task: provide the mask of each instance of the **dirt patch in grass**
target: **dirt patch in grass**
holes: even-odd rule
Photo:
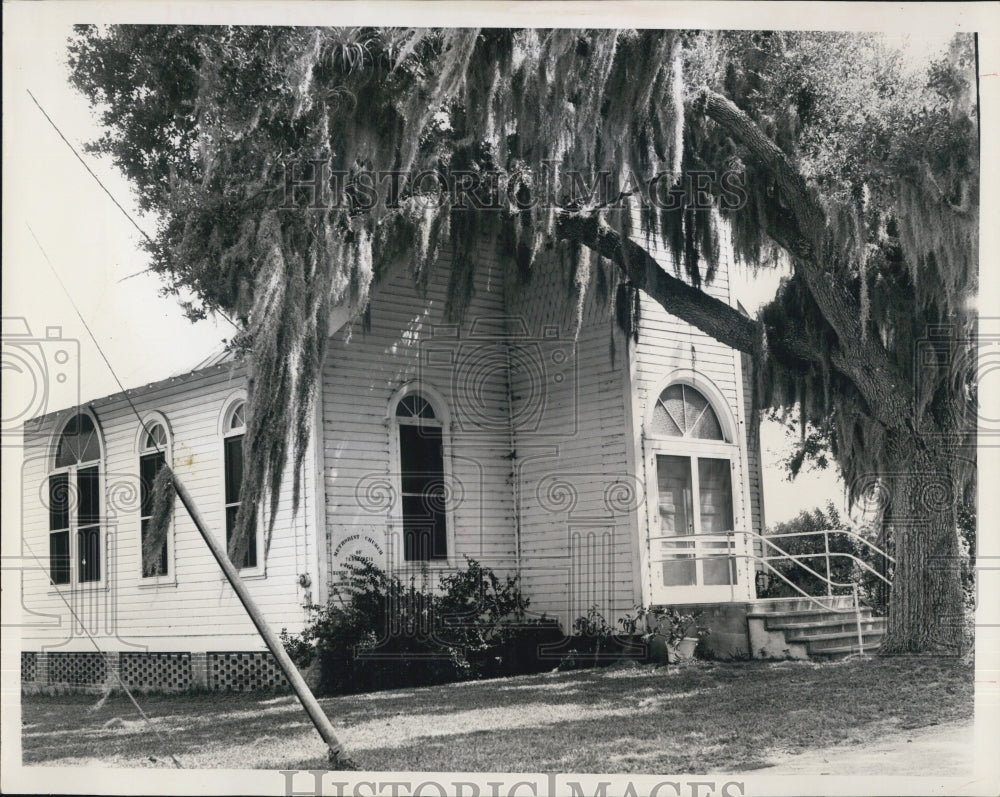
[[[696,663],[670,668],[634,665],[324,699],[322,703],[351,754],[366,770],[686,773],[761,768],[803,752],[838,745],[847,747],[870,744],[890,732],[972,720],[973,670],[955,659],[901,657],[857,659],[831,663],[783,662]],[[292,696],[216,694],[144,697],[139,700],[166,742],[165,746],[124,697],[112,696],[99,708],[93,695],[23,696],[23,763],[60,765],[169,766],[171,752],[188,768],[324,768],[325,748]]]

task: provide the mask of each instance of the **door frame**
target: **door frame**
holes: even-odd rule
[[[645,573],[649,605],[744,602],[751,600],[750,569],[746,566],[747,536],[738,532],[751,530],[751,520],[741,478],[743,457],[738,428],[731,409],[718,388],[702,375],[689,369],[679,369],[666,376],[649,395],[653,397],[645,409],[643,442],[643,461],[647,516],[644,545],[646,554]],[[730,464],[731,494],[733,509],[734,533],[731,537],[735,556],[736,583],[729,585],[700,585],[666,588],[656,586],[653,540],[659,537],[659,491],[656,459],[658,455],[686,457],[691,462],[692,514],[696,529],[700,529],[700,504],[698,471],[695,460],[701,458],[728,460]],[[684,384],[696,390],[706,399],[718,418],[724,440],[713,440],[648,433],[658,399],[667,388],[676,384]],[[701,573],[703,560],[697,561],[697,572]],[[704,535],[717,539],[722,535]],[[699,535],[697,531],[692,539],[696,541]]]

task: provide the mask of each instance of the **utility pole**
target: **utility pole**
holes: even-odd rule
[[[174,472],[170,472],[172,482],[178,496],[248,614],[291,685],[297,697],[329,749],[328,758],[332,768],[338,770],[353,770],[358,768],[349,757],[336,736],[333,726],[284,648],[279,638],[269,626],[229,558],[227,553],[208,529],[198,511],[190,494]]]

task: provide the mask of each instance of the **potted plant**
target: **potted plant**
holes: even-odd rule
[[[700,638],[709,632],[705,629],[698,628],[696,615],[683,613],[672,607],[651,607],[635,606],[635,615],[628,615],[620,621],[627,633],[637,633],[646,645],[651,659],[672,663],[692,658]],[[640,631],[643,625],[646,631]]]

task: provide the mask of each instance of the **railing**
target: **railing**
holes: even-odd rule
[[[859,653],[864,656],[864,645],[858,584],[854,581],[844,583],[833,581],[830,560],[839,557],[849,559],[888,585],[892,582],[866,562],[849,552],[831,551],[829,541],[831,533],[851,538],[865,545],[875,554],[882,557],[886,564],[895,564],[895,559],[870,541],[852,531],[839,529],[824,529],[824,530],[765,535],[750,531],[728,531],[707,536],[726,536],[731,542],[725,553],[700,556],[683,555],[683,560],[692,561],[725,558],[738,558],[759,562],[770,573],[778,577],[802,597],[831,613],[843,613],[854,612]],[[781,561],[790,561],[826,585],[826,597],[833,597],[833,589],[849,589],[852,597],[852,608],[841,609],[823,603],[815,596],[809,594],[771,563]],[[792,554],[775,543],[774,539],[821,536],[824,542],[824,551],[819,553]],[[760,556],[755,553],[737,551],[735,543],[738,534],[746,540],[753,539],[760,540],[767,548],[775,551],[777,555]],[[821,574],[801,560],[824,558],[826,575]],[[686,534],[671,539],[683,539]],[[745,550],[750,546],[743,544]]]
[[[865,538],[852,531],[837,529],[826,529],[817,531],[791,532],[780,534],[762,535],[755,532],[733,532],[734,535],[742,533],[760,539],[782,555],[768,558],[779,560],[789,560],[798,563],[798,559],[825,557],[827,594],[832,595],[831,589],[833,585],[831,578],[830,558],[839,556],[850,559],[874,575],[888,585],[892,584],[889,580],[866,562],[848,552],[830,552],[829,535],[836,534],[848,537],[864,544],[874,553],[881,556],[888,563],[895,564],[895,559]],[[802,554],[792,554],[778,547],[772,540],[783,538],[817,536],[823,534],[824,546],[824,553]]]

